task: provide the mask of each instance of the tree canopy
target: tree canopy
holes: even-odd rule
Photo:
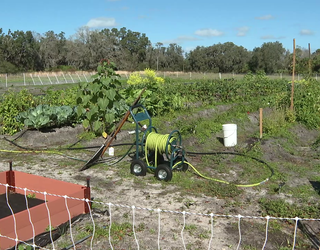
[[[179,44],[173,43],[166,46],[159,42],[153,45],[146,34],[124,28],[114,29],[91,30],[87,27],[80,27],[74,35],[67,39],[64,32],[57,34],[52,31],[48,31],[43,34],[27,31],[8,31],[6,35],[0,27],[0,73],[10,73],[31,71],[74,70],[95,70],[99,61],[105,57],[114,62],[120,70],[134,71],[149,68],[159,71],[194,71],[201,72],[242,73],[262,71],[266,73],[292,72],[292,53],[286,50],[280,42],[266,42],[250,51],[243,47],[230,42],[214,44],[206,47],[200,46],[186,53]],[[310,55],[306,49],[298,47],[296,51],[296,73],[304,73],[320,72],[320,48]]]

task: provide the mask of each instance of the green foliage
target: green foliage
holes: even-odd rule
[[[125,90],[121,91],[123,98],[127,100],[127,104],[131,105],[135,97],[140,93],[143,88],[146,88],[142,98],[141,97],[140,103],[144,105],[148,111],[152,116],[161,115],[174,111],[182,109],[184,104],[185,100],[180,92],[176,91],[172,92],[172,88],[170,88],[169,84],[165,83],[164,84],[157,82],[151,81],[147,81],[149,82],[137,85],[128,85]]]
[[[10,73],[13,74],[18,72],[19,70],[16,66],[9,62],[5,61],[0,61],[0,74]]]
[[[97,134],[100,134],[107,130],[111,130],[117,117],[122,115],[127,108],[119,92],[119,88],[121,87],[121,83],[118,78],[120,77],[115,71],[116,66],[107,60],[102,60],[97,69],[97,73],[94,77],[94,81],[87,83],[87,82],[79,84],[79,89],[77,97],[78,111],[79,116],[83,116],[83,110],[86,110],[85,117],[83,121],[83,125],[85,128],[89,128]]]
[[[315,128],[319,127],[320,123],[320,86],[319,82],[311,79],[309,79],[307,84],[297,84],[294,90],[294,108],[296,116],[297,121],[299,121],[311,128]]]
[[[37,100],[28,90],[24,89],[19,92],[15,92],[11,90],[7,91],[1,98],[0,113],[0,134],[7,134],[11,135],[19,131],[24,127],[23,123],[16,120],[15,117],[20,113],[26,110],[30,107],[33,107],[37,105]]]
[[[121,240],[126,236],[133,236],[132,226],[133,225],[127,222],[123,223],[121,223],[113,222],[111,226],[111,230],[110,230],[112,238],[117,241]],[[96,226],[95,231],[95,237],[109,237],[109,225],[108,225],[104,227],[102,227]],[[86,228],[87,232],[93,233],[93,229],[92,225],[87,225]],[[139,225],[138,227],[138,231],[140,231],[139,229]]]
[[[19,244],[18,246],[18,250],[33,250],[34,249],[33,246],[24,244]]]
[[[20,113],[16,116],[16,120],[20,123],[22,123],[28,128],[34,128],[38,129],[51,127],[58,126],[69,125],[77,121],[77,115],[76,109],[69,106],[56,106],[40,105],[36,107]]]
[[[50,87],[45,91],[43,96],[39,96],[39,103],[42,104],[46,104],[52,106],[65,106],[63,105],[71,106],[75,106],[76,104],[77,95],[78,87],[74,87],[63,89],[58,90],[56,89],[52,86],[53,87]]]
[[[272,109],[267,112],[265,112],[263,120],[263,129],[265,134],[269,136],[277,136],[283,133],[284,130],[288,128],[289,123],[287,122],[286,115],[285,111],[283,110]],[[290,119],[292,119],[291,116]]]
[[[283,200],[270,200],[265,198],[261,198],[259,202],[261,206],[265,211],[265,215],[274,216],[274,217],[293,218],[297,217],[302,218],[318,218],[320,214],[319,208],[316,204],[312,205],[313,204],[309,204],[305,206],[300,206],[296,204],[291,204]]]
[[[164,83],[164,79],[156,76],[156,72],[153,70],[147,68],[147,69],[144,70],[144,75],[146,76],[142,76],[139,72],[135,72],[131,73],[127,82],[130,85],[134,85],[143,84],[147,85],[152,84],[162,84]]]

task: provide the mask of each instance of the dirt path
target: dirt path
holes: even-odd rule
[[[187,249],[208,249],[209,244],[215,249],[236,249],[239,242],[239,224],[241,234],[241,246],[245,249],[261,249],[265,240],[265,220],[244,218],[239,222],[238,214],[245,216],[263,216],[262,212],[258,202],[260,198],[269,196],[265,188],[275,184],[271,181],[262,186],[241,189],[243,193],[236,199],[229,199],[214,197],[208,193],[194,195],[184,192],[174,185],[166,185],[155,180],[150,173],[145,177],[137,177],[130,175],[130,157],[126,157],[123,161],[115,165],[106,164],[83,171],[79,171],[86,160],[91,158],[96,149],[72,151],[68,150],[59,152],[64,154],[44,153],[31,154],[19,153],[1,153],[0,170],[4,171],[8,169],[8,161],[12,159],[15,170],[22,171],[74,183],[85,185],[86,177],[91,176],[92,196],[97,203],[93,215],[98,230],[107,228],[111,220],[120,226],[112,241],[114,249],[138,249],[132,229],[133,222],[140,249],[157,249],[159,242],[161,249],[184,249],[184,244]],[[275,140],[266,140],[261,145],[265,160],[279,163],[291,161],[303,164],[311,164],[310,159],[315,163],[320,161],[314,157],[316,153],[310,150],[310,145],[319,135],[319,131],[309,131],[298,125],[295,132],[299,138],[298,155],[290,154],[280,146],[275,146]],[[21,146],[34,149],[60,147],[77,143],[77,137],[83,129],[79,126],[75,128],[67,127],[44,132],[34,131],[28,131],[22,134],[6,138]],[[268,232],[268,243],[266,249],[279,249],[288,245],[288,241],[292,242],[293,233],[292,223],[278,231],[275,224]],[[86,232],[92,223],[89,216],[73,226],[73,234]],[[94,249],[108,249],[109,239],[105,236],[96,238],[94,242]],[[309,182],[307,177],[288,179],[285,185],[298,185]],[[20,150],[17,146],[1,138],[0,143],[2,149],[15,150]],[[100,146],[105,140],[101,138],[91,141],[79,143],[83,146]],[[70,235],[64,235],[56,243],[64,246],[70,244]],[[248,146],[248,138],[239,136],[239,144],[243,147]],[[127,131],[123,131],[117,142],[131,139],[127,136]],[[278,198],[290,201],[290,194],[278,193]],[[89,249],[90,240],[80,244],[78,249]],[[319,233],[319,224],[313,224],[314,231]],[[253,122],[252,128],[246,127],[246,132],[257,128]],[[213,217],[215,223],[211,224],[211,213],[218,215]],[[124,223],[130,223],[131,227],[126,228]],[[105,160],[114,160],[105,155]],[[159,214],[157,209],[166,210]],[[196,163],[196,159],[191,159],[191,163]],[[188,212],[184,217],[183,211]],[[159,234],[159,220],[160,222],[160,237]],[[230,217],[219,215],[232,215]]]

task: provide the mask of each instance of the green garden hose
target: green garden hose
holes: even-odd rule
[[[161,153],[162,154],[166,152],[167,142],[169,141],[170,146],[172,142],[176,140],[176,138],[174,137],[169,138],[170,135],[168,134],[164,134],[164,135],[156,133],[157,132],[150,132],[147,137],[145,145],[145,153],[146,157],[148,154],[148,151],[151,150],[155,152],[155,165],[157,162],[157,157],[158,153]],[[170,148],[168,144],[168,152],[170,155],[172,151],[171,146]],[[146,159],[147,165],[150,165],[148,161],[148,157],[147,156]]]
[[[165,152],[167,141],[169,140],[169,146],[176,138],[174,137],[170,138],[168,134],[163,135],[152,132],[147,136],[145,147],[146,152],[146,156],[148,152],[147,149],[162,153]],[[187,155],[210,155],[229,154],[238,155],[246,157],[250,157],[250,158],[267,166],[271,173],[269,177],[260,182],[249,184],[234,184],[235,186],[240,187],[252,187],[260,185],[268,181],[274,175],[274,171],[267,163],[260,159],[246,155],[241,153],[233,152],[186,152]],[[0,149],[0,152],[17,153],[44,153],[57,154],[75,160],[82,161],[86,161],[77,158],[66,155],[56,150],[32,150],[25,148],[23,149],[27,149],[23,151],[13,150],[6,150]],[[232,184],[230,182],[213,178],[206,176],[194,167],[190,162],[184,161],[184,163],[188,164],[194,171],[198,175],[203,178],[209,180],[226,184]],[[120,158],[119,160],[112,164],[112,165],[117,163],[124,159],[129,154],[135,143],[132,143],[130,148],[125,155]],[[65,148],[61,150],[69,150],[84,149],[86,148]],[[177,162],[171,169],[175,169],[181,162]],[[130,145],[127,143],[125,144],[116,144],[110,146],[115,146]],[[167,149],[171,152],[171,147]],[[15,142],[14,145],[19,146]],[[154,156],[157,157],[157,152]],[[8,141],[12,143],[12,141],[6,140]],[[147,162],[147,156],[146,159]]]

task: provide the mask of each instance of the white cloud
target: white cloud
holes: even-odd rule
[[[195,34],[199,36],[208,37],[213,37],[222,36],[224,33],[216,29],[201,29],[196,31],[195,30]]]
[[[90,28],[98,28],[109,27],[113,27],[117,26],[117,24],[115,18],[114,18],[98,17],[100,18],[96,18],[89,20],[89,22],[85,25],[88,26]]]
[[[249,31],[249,27],[245,26],[237,28],[237,32],[238,30],[237,35],[237,36],[241,37],[246,36],[247,32]]]
[[[265,16],[255,17],[255,19],[262,20],[267,20],[274,19],[274,16],[270,15],[263,15]]]
[[[300,31],[300,35],[312,35],[315,33],[312,31],[307,29],[303,29]]]
[[[259,37],[264,40],[280,40],[286,38],[283,36],[276,37],[272,35],[267,35]]]
[[[172,43],[180,44],[186,41],[195,41],[199,40],[198,38],[191,36],[180,36],[176,38],[175,39],[162,41],[162,43],[167,44],[174,44]]]

